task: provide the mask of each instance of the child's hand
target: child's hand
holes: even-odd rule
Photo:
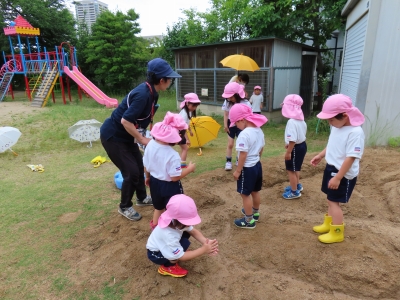
[[[218,246],[218,241],[216,239],[210,240],[211,239],[206,239],[205,245],[204,243],[203,246],[204,247],[206,248],[206,253],[212,256],[218,254],[219,251]]]
[[[285,149],[288,149],[288,146],[290,145],[286,144],[285,145]]]
[[[311,165],[316,166],[319,164],[322,159],[319,155],[317,155],[310,161]]]
[[[230,133],[229,128],[228,126],[224,126],[224,131],[229,134]]]
[[[189,139],[187,139],[186,142],[187,146],[190,147],[191,143]]]
[[[192,163],[191,160],[187,166],[187,170],[188,168],[190,172],[195,172],[196,167],[195,163]]]
[[[291,153],[287,153],[286,151],[285,156],[285,160],[291,160]]]
[[[340,182],[340,180],[335,176],[331,178],[328,183],[328,188],[330,189],[334,189],[334,190],[338,189]]]
[[[236,169],[234,173],[233,174],[233,175],[236,181],[237,180],[238,180],[240,176],[241,172],[238,172]]]
[[[191,134],[189,135],[193,137],[194,135],[192,131],[188,132]]]

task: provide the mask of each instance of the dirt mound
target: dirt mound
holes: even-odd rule
[[[145,246],[149,233],[149,223],[152,213],[152,207],[138,208],[144,217],[140,222],[132,222],[115,213],[107,220],[95,227],[84,230],[76,238],[72,247],[63,252],[63,258],[71,264],[70,280],[75,283],[77,291],[101,288],[108,280],[110,285],[125,281],[126,299],[137,297],[141,299],[366,299],[400,299],[400,220],[399,216],[400,172],[398,165],[400,153],[394,150],[380,149],[367,149],[362,161],[360,175],[350,202],[344,208],[346,226],[344,242],[330,245],[320,244],[311,227],[320,223],[326,210],[326,199],[320,189],[324,165],[313,167],[308,164],[314,154],[308,154],[301,174],[304,191],[300,199],[288,201],[281,198],[282,190],[288,184],[282,157],[263,160],[264,187],[261,192],[262,200],[260,220],[254,230],[240,230],[233,225],[233,218],[241,216],[241,199],[235,188],[232,172],[218,170],[182,181],[185,193],[195,199],[203,222],[198,227],[207,237],[219,239],[220,253],[217,257],[203,257],[180,264],[190,271],[187,277],[179,279],[158,275],[156,266],[147,259]],[[193,249],[199,246],[196,241],[191,241]]]

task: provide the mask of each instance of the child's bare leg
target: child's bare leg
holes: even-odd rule
[[[165,210],[166,209],[160,210],[154,209],[153,218],[153,226],[156,226],[158,224],[158,220],[161,215]]]
[[[340,203],[331,201],[328,200],[328,215],[331,216],[332,216],[332,225],[341,225],[343,222],[343,214],[342,210],[340,206]]]
[[[228,142],[226,152],[226,157],[232,157],[232,151],[234,143],[234,139],[232,139],[232,138],[228,136]]]
[[[251,193],[252,199],[252,208],[256,209],[258,210],[260,206],[260,193],[257,191]]]
[[[295,171],[296,176],[297,180],[296,184],[299,184],[300,182],[300,171]]]
[[[180,145],[181,149],[181,161],[186,161],[188,151],[188,147],[185,143],[184,145]]]
[[[252,197],[251,195],[247,195],[241,194],[241,195],[243,202],[243,206],[246,216],[254,215],[253,214],[252,204],[253,205]]]
[[[292,191],[296,191],[297,189],[298,177],[297,179],[296,172],[294,171],[288,171],[290,170],[287,171],[288,175],[289,181]]]

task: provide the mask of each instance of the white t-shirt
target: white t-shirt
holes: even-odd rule
[[[222,110],[225,111],[229,112],[231,108],[234,104],[230,105],[229,101],[227,101],[226,98],[222,106]],[[242,104],[244,104],[250,107],[251,109],[251,104],[247,99],[243,99],[239,102]]]
[[[253,94],[250,98],[250,100],[249,102],[251,103],[253,112],[261,112],[260,106],[263,101],[263,96],[262,94],[258,95]]]
[[[242,85],[245,86],[246,86],[246,84],[242,82],[238,82],[237,79],[238,81],[238,75],[233,76],[230,80],[229,83],[233,82],[237,82],[237,83]]]
[[[154,140],[151,140],[146,147],[144,152],[143,161],[144,166],[149,173],[154,177],[160,180],[165,181],[172,181],[171,178],[172,177],[180,176],[182,171],[181,168],[181,161],[179,153],[170,146],[168,145],[163,145]]]
[[[295,144],[299,144],[305,141],[306,139],[307,127],[307,123],[306,125],[305,121],[293,119],[289,119],[286,125],[284,138],[286,146],[290,142],[295,142]]]
[[[350,180],[357,176],[359,173],[359,160],[361,159],[364,149],[364,142],[365,136],[363,131],[360,126],[343,126],[342,128],[338,128],[331,126],[331,131],[326,149],[326,154],[325,158],[328,164],[335,166],[335,168],[339,170],[342,165],[344,161],[347,157],[354,157],[356,158],[354,162],[349,170],[344,177]]]
[[[192,112],[189,112],[189,117],[185,109],[181,109],[180,113],[179,111],[179,116],[180,114],[186,123],[187,124],[189,125],[190,121],[190,117],[192,116]]]
[[[242,151],[248,153],[245,162],[244,167],[251,167],[255,165],[260,159],[259,154],[261,150],[265,144],[264,133],[260,128],[256,127],[256,128],[252,127],[248,127],[241,131],[236,141],[236,150],[239,156]]]
[[[165,258],[169,260],[176,260],[180,258],[184,255],[184,251],[182,247],[179,242],[181,238],[184,231],[191,231],[193,228],[193,226],[186,227],[182,230],[174,229],[170,227],[162,228],[158,226],[152,231],[149,237],[146,246],[146,248],[151,251],[160,251]]]

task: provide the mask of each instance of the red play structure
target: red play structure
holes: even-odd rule
[[[24,74],[26,93],[28,97],[32,102],[32,106],[40,107],[44,107],[51,94],[55,103],[54,89],[55,83],[59,80],[64,105],[66,102],[65,91],[66,89],[71,102],[70,79],[77,83],[79,96],[81,99],[81,89],[99,103],[108,107],[114,107],[118,106],[118,100],[110,98],[106,95],[79,71],[76,56],[76,49],[68,43],[64,42],[59,46],[55,46],[55,51],[48,52],[44,46],[41,50],[37,36],[41,35],[39,28],[35,28],[21,16],[18,16],[8,27],[4,28],[4,33],[9,38],[11,54],[7,55],[3,52],[4,63],[0,70],[0,103],[8,92],[13,98],[12,79],[15,74]],[[18,47],[14,47],[12,37],[16,38],[18,43]],[[31,44],[29,38],[35,38],[35,43]],[[34,79],[33,84],[30,84],[29,76]],[[25,45],[21,43],[22,38],[26,38]],[[66,75],[65,84],[63,78],[64,73]],[[18,54],[13,50],[18,48]]]

